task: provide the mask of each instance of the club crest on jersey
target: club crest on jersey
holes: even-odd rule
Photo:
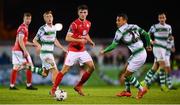
[[[87,33],[87,31],[85,30],[83,30],[83,34],[81,35],[85,36]]]

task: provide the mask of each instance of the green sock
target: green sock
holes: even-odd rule
[[[172,79],[169,73],[166,75],[166,80],[168,87],[168,88],[172,88]]]
[[[42,75],[43,69],[38,67],[30,67],[30,70],[34,73],[41,75]]]
[[[140,84],[138,80],[137,81],[136,77],[130,76],[126,78],[128,79],[130,84],[131,84],[140,90],[144,89],[143,88]]]
[[[161,68],[159,73],[160,75],[159,76],[160,80],[160,84],[161,86],[165,85],[165,82],[166,78],[165,71],[162,69]]]
[[[155,82],[158,78],[159,76],[159,72],[156,72],[151,79],[151,82]]]
[[[145,80],[146,84],[150,85],[151,83],[151,79],[155,73],[155,70],[151,69],[147,72],[147,73],[145,77]]]
[[[125,88],[127,92],[130,92],[130,86],[129,79],[125,78]]]

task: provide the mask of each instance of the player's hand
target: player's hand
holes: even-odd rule
[[[157,42],[152,40],[149,42],[153,45]]]
[[[93,42],[90,43],[93,48],[95,47],[95,43]]]
[[[152,47],[150,46],[148,46],[146,47],[147,51],[152,51]]]
[[[39,55],[40,54],[41,46],[36,46],[35,49],[36,53]]]
[[[101,55],[104,55],[104,53],[105,55],[104,50],[102,50],[98,53]]]
[[[63,51],[67,53],[68,51],[64,48],[63,47]]]

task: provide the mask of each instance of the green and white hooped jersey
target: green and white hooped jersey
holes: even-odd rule
[[[170,25],[166,24],[163,25],[159,23],[157,24],[156,24],[152,26],[151,27],[149,31],[149,33],[154,35],[155,42],[154,47],[161,47],[166,49],[167,41],[168,37],[172,34],[172,29]]]
[[[140,39],[140,35],[145,31],[138,26],[134,24],[126,24],[122,26],[116,31],[114,39],[114,41],[118,43],[122,42],[126,45],[127,45],[130,50],[131,50],[132,54],[135,54],[143,50],[144,50],[144,48],[142,40]]]
[[[174,41],[175,40],[169,40],[169,37],[167,41],[167,45],[166,48],[167,46],[166,55],[170,56],[171,54],[171,49],[175,46]]]
[[[56,29],[54,25],[51,27],[46,24],[42,26],[41,26],[38,31],[35,37],[35,39],[39,41],[41,45],[41,54],[46,53],[53,53],[54,47],[54,42],[56,38]]]

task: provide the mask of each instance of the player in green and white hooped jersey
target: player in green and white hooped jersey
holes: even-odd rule
[[[173,86],[172,82],[172,78],[171,78],[170,74],[172,70],[171,69],[171,62],[170,64],[171,60],[170,58],[171,56],[171,52],[175,52],[175,50],[174,37],[172,36],[170,36],[167,41],[167,45],[166,58],[166,62],[165,60],[166,66],[165,67],[167,71],[166,78],[166,82],[169,89],[172,90],[177,89],[177,88]]]
[[[56,37],[56,31],[57,31],[54,25],[53,24],[53,18],[52,11],[48,11],[43,14],[44,20],[46,24],[40,27],[34,39],[33,38],[33,43],[37,46],[36,49],[39,53],[40,51],[40,58],[42,62],[42,69],[43,67],[42,76],[47,77],[50,70],[52,73],[52,80],[53,84],[57,75],[58,71],[55,60],[54,59],[53,52],[54,48],[54,44],[55,45],[59,48],[66,52],[66,50],[59,42]],[[36,69],[34,72],[37,72]],[[31,70],[33,71],[33,69]]]
[[[171,71],[171,61],[170,56],[171,58],[171,52],[175,52],[175,50],[174,37],[172,36],[170,36],[167,41],[167,47],[166,45],[167,48],[166,53],[165,57],[166,55],[165,65],[166,71],[167,69],[166,80],[166,84],[170,90],[174,90],[177,89],[177,88],[173,86],[172,81],[172,79],[170,75]],[[163,71],[158,71],[160,72],[156,72],[153,77],[152,79],[151,77],[151,81],[153,82],[157,80],[161,73],[161,72],[165,72]]]
[[[171,69],[171,62],[170,64],[171,60],[170,57],[171,59],[171,52],[175,52],[175,50],[174,37],[172,36],[171,35],[168,39],[167,44],[166,59],[165,64],[166,62],[166,68],[167,72],[166,77],[166,81],[167,85],[170,90],[177,89],[177,88],[173,86],[172,81],[171,75],[170,74],[172,70]]]
[[[167,71],[165,67],[165,65],[166,55],[165,57],[166,52],[167,40],[170,35],[171,37],[172,31],[171,26],[167,24],[166,23],[166,15],[164,13],[160,13],[158,16],[159,23],[152,26],[151,27],[149,31],[150,34],[153,35],[154,35],[154,41],[152,41],[153,47],[153,53],[155,58],[154,61],[153,67],[148,71],[144,81],[141,82],[142,85],[150,86],[153,81],[153,76],[157,70],[159,72],[160,78],[161,89],[164,91],[168,91],[168,89],[165,84],[165,80],[166,78],[165,73],[164,71],[168,72]]]
[[[131,95],[130,85],[132,85],[136,87],[139,91],[136,98],[138,99],[142,98],[145,93],[147,92],[147,88],[142,87],[138,80],[136,79],[137,78],[131,75],[140,68],[145,63],[147,55],[145,48],[144,48],[142,40],[141,40],[140,36],[144,36],[147,42],[147,49],[150,50],[151,50],[150,41],[150,36],[148,33],[138,26],[134,24],[128,24],[127,21],[128,19],[126,14],[121,14],[117,16],[116,23],[118,28],[115,34],[114,40],[113,40],[112,44],[105,48],[104,50],[100,51],[100,54],[104,54],[111,51],[117,47],[121,42],[125,44],[131,50],[132,54],[128,60],[126,66],[125,65],[125,70],[121,76],[121,83],[125,83],[126,90],[119,93],[116,95],[121,97],[123,96],[130,97]]]

